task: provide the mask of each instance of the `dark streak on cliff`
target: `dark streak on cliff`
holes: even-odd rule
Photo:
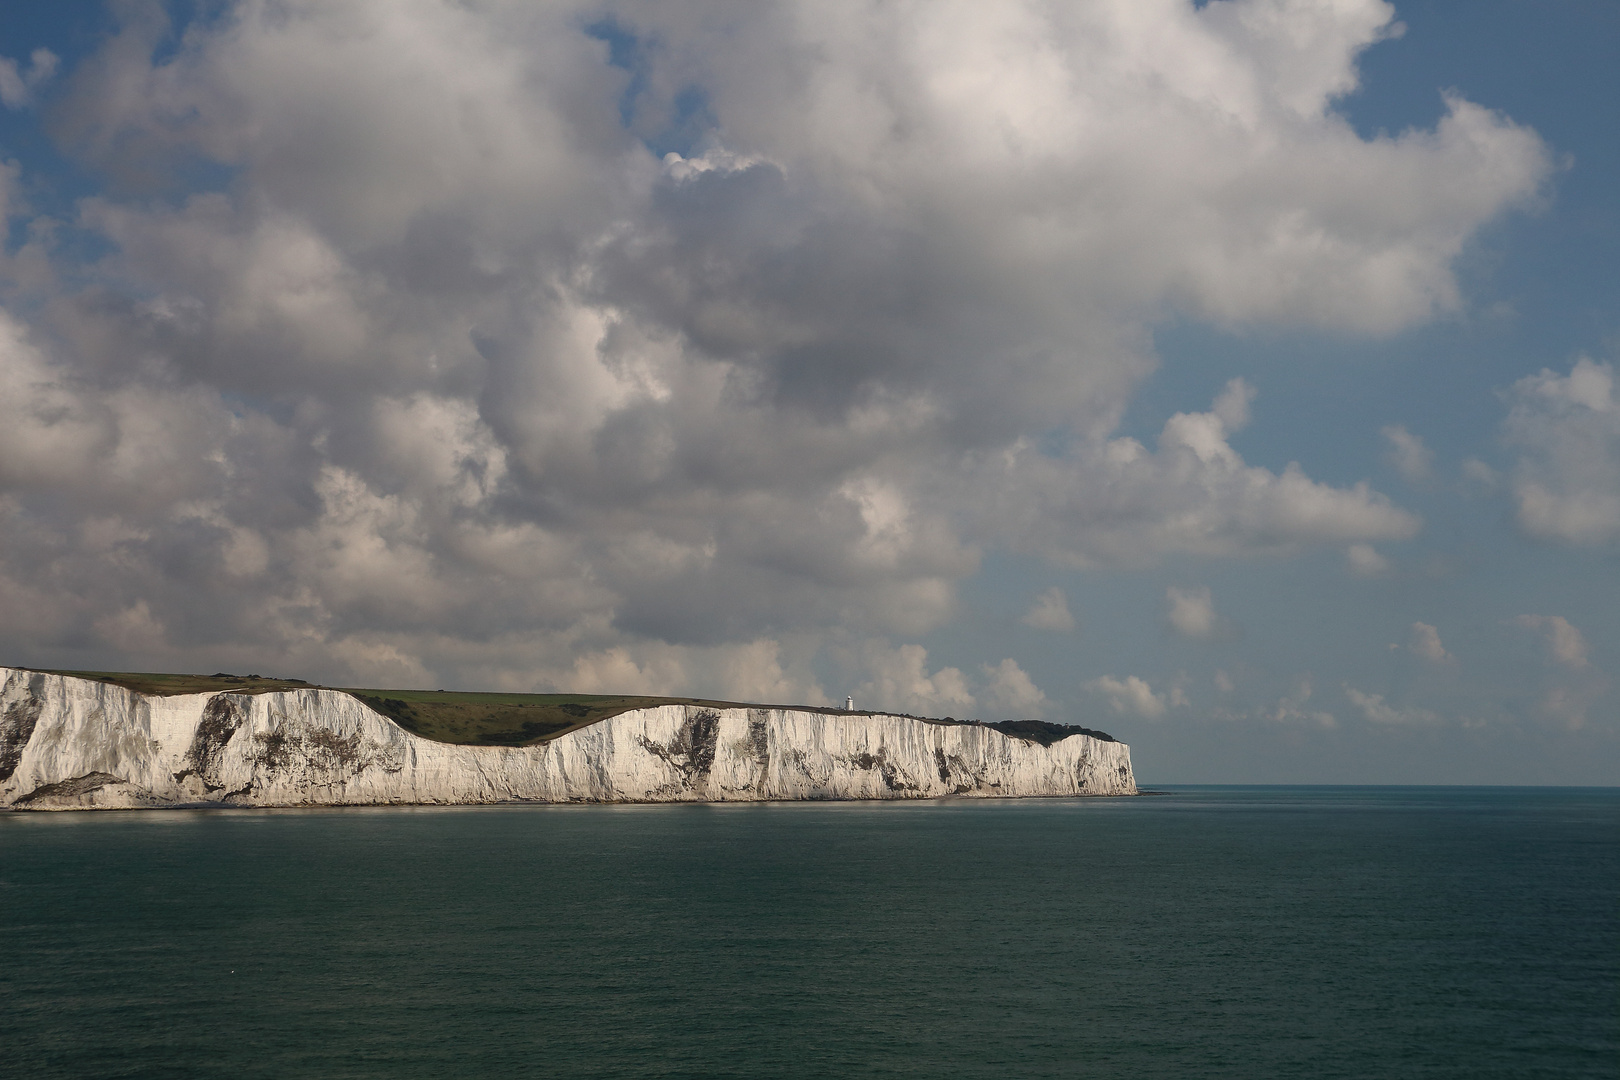
[[[0,717],[0,782],[10,779],[18,766],[25,749],[32,736],[44,704],[42,698],[32,697],[11,704]]]
[[[188,767],[176,775],[177,779],[193,773],[201,777],[205,784],[210,784],[215,768],[227,745],[247,717],[247,710],[243,702],[233,694],[219,694],[209,700],[184,759]]]
[[[682,773],[683,784],[689,788],[699,786],[712,768],[717,751],[720,717],[714,710],[704,709],[693,713],[689,711],[680,727],[668,745],[662,745],[640,736],[638,740],[643,747]]]

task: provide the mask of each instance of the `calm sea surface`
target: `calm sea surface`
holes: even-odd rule
[[[1620,1069],[1620,789],[1185,788],[1161,797],[1112,800],[730,806],[491,808],[0,815],[0,1071],[15,1077],[1425,1077],[1610,1077]]]

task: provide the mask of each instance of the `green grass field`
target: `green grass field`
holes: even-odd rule
[[[221,673],[210,676],[178,674],[52,670],[48,673],[111,683],[144,694],[163,696],[231,691],[243,693],[257,693],[310,688],[311,684],[302,680],[266,678],[256,675],[240,676]]]
[[[318,686],[301,680],[221,673],[202,675],[54,670],[48,673],[99,681],[155,696],[227,692],[248,694],[309,689],[331,689],[349,693],[414,734],[444,743],[486,746],[519,746],[543,742],[630,710],[672,704],[716,708],[791,708],[839,715],[844,711],[825,707],[765,705],[679,697],[561,694],[537,694],[377,689]],[[1112,741],[1112,737],[1091,729],[1027,720],[986,724],[1011,736],[1046,745],[1077,733]],[[910,717],[939,725],[966,723],[949,718]]]
[[[749,705],[688,698],[552,694],[508,694],[463,692],[370,690],[348,689],[354,696],[415,734],[442,742],[473,745],[525,745],[547,740],[629,710],[668,704],[694,705],[718,708],[745,708]]]
[[[468,745],[513,746],[542,742],[626,711],[669,704],[722,708],[759,708],[752,704],[680,697],[505,693],[380,689],[319,686],[300,680],[226,674],[200,675],[55,670],[50,673],[105,682],[154,696],[228,692],[249,694],[306,689],[333,689],[349,693],[413,733],[440,742]],[[805,706],[811,711],[836,711]]]

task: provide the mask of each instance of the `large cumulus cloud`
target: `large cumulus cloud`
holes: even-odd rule
[[[1154,365],[1147,328],[1171,313],[1229,324],[1297,324],[1381,335],[1457,304],[1450,262],[1477,228],[1535,192],[1549,165],[1536,135],[1457,97],[1434,129],[1363,139],[1334,109],[1357,82],[1355,56],[1395,25],[1378,0],[1255,0],[984,4],[357,2],[242,0],[194,25],[172,26],[159,7],[133,7],[97,55],[60,75],[46,113],[55,136],[107,181],[66,220],[33,219],[17,198],[0,315],[0,595],[8,649],[34,661],[285,665],[323,678],[627,688],[823,699],[817,663],[846,663],[848,683],[895,696],[889,707],[1037,706],[1043,697],[1013,661],[987,656],[982,680],[889,641],[941,626],[985,551],[1011,547],[1080,567],[1409,537],[1418,521],[1363,485],[1343,489],[1246,464],[1226,439],[1247,421],[1253,390],[1236,382],[1207,410],[1172,417],[1152,449],[1115,431],[1132,389]]]

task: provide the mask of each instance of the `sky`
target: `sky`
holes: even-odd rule
[[[1100,728],[1131,744],[1140,783],[1616,784],[1620,755],[1620,6],[1600,0],[1076,0],[1072,2],[325,0],[76,1],[8,8],[0,39],[0,662],[48,668],[260,673],[339,685],[693,695],[994,719],[1033,717]]]

